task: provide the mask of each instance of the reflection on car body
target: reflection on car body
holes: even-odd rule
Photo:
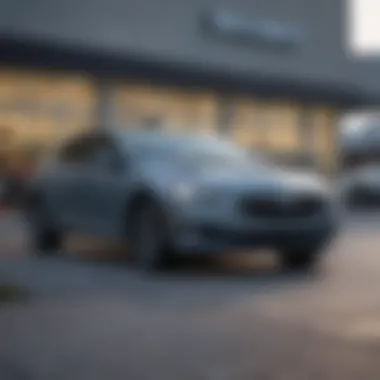
[[[316,262],[326,244],[334,234],[337,226],[337,210],[327,185],[320,178],[310,175],[285,172],[224,140],[202,136],[166,135],[160,132],[136,131],[92,131],[77,137],[62,146],[51,158],[50,163],[38,172],[31,182],[26,211],[33,234],[37,252],[48,254],[57,249],[66,233],[75,232],[129,239],[133,258],[142,269],[156,268],[184,255],[197,254],[214,254],[236,248],[252,249],[258,247],[269,247],[277,249],[285,265],[295,268],[305,268]]]

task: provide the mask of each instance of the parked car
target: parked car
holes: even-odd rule
[[[351,208],[380,206],[380,164],[369,164],[354,170],[352,170],[346,173],[341,181],[340,186],[346,205]]]
[[[336,231],[338,215],[333,196],[323,180],[312,175],[285,172],[228,142],[211,137],[182,135],[170,136],[160,132],[116,131],[92,131],[76,137],[57,150],[30,182],[26,213],[32,233],[36,253],[46,255],[56,253],[65,235],[72,232],[127,239],[130,243],[132,256],[138,266],[147,269],[157,268],[185,255],[209,255],[237,248],[250,250],[259,247],[277,248],[284,265],[290,268],[308,268],[314,264]]]

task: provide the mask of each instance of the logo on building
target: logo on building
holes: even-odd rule
[[[303,42],[303,35],[300,30],[291,25],[278,21],[268,20],[250,19],[245,16],[221,9],[204,12],[201,19],[202,30],[209,35],[240,43],[249,44],[255,46],[269,47],[273,49],[292,50],[300,47]]]

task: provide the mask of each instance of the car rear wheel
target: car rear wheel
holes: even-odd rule
[[[174,253],[170,250],[169,245],[167,222],[162,211],[152,202],[146,202],[138,207],[133,214],[132,221],[132,239],[131,244],[133,261],[138,268],[147,271],[151,271],[165,268],[174,263],[175,259]]]
[[[55,230],[49,229],[45,229],[34,233],[32,237],[32,246],[33,250],[37,256],[43,257],[52,256],[56,255],[61,247],[62,243],[62,237],[61,233]]]

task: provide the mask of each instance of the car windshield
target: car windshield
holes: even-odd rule
[[[227,141],[209,138],[192,138],[187,139],[173,138],[160,139],[156,138],[137,141],[134,140],[131,144],[134,155],[143,160],[175,160],[191,164],[214,165],[235,165],[251,164],[263,165],[263,160],[262,158],[234,145]]]

